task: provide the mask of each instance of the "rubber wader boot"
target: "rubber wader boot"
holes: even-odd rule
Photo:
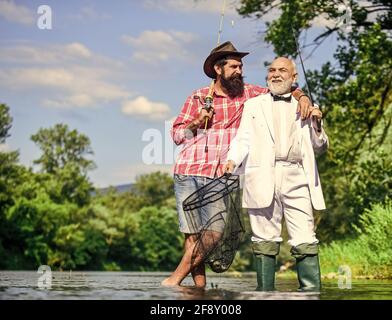
[[[264,241],[262,242],[253,242],[252,247],[255,258],[256,265],[257,279],[257,291],[275,291],[275,274],[276,256],[279,252],[279,243],[275,242],[270,242]]]
[[[299,284],[299,291],[321,291],[321,277],[319,261],[318,252],[318,244],[301,244],[291,249],[291,252],[296,259],[296,263],[297,273]]]

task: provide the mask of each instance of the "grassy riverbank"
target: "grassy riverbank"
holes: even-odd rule
[[[392,248],[391,244],[392,236],[392,201],[388,199],[384,205],[378,204],[374,205],[360,216],[359,225],[354,227],[358,234],[357,238],[338,241],[334,241],[330,244],[325,246],[321,246],[320,255],[320,261],[323,274],[331,276],[339,271],[339,267],[348,266],[350,269],[353,277],[392,278]]]

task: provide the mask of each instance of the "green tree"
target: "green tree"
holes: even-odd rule
[[[12,232],[10,232],[11,227],[12,227],[7,219],[7,211],[14,203],[15,191],[23,180],[23,177],[27,170],[17,164],[19,155],[18,151],[4,151],[0,149],[0,268],[5,266],[5,262],[9,256],[7,249],[12,241]],[[0,104],[0,145],[6,143],[6,139],[10,136],[10,130],[12,126],[12,118],[10,115],[10,110],[8,106],[4,104]]]
[[[47,189],[54,201],[58,202],[69,201],[82,206],[90,201],[90,194],[93,189],[92,185],[87,176],[87,172],[95,167],[94,162],[85,157],[93,154],[90,144],[89,138],[75,130],[70,131],[67,125],[63,124],[56,124],[53,128],[45,129],[41,129],[31,137],[32,141],[36,143],[42,152],[42,156],[33,162],[41,166],[42,178],[42,182],[47,185]]]
[[[177,228],[177,215],[175,210],[166,208],[146,207],[138,212],[136,216],[139,228],[134,240],[135,244],[133,248],[132,255],[135,259],[138,270],[146,271],[149,270],[170,270],[175,267],[182,255],[182,249],[183,239]]]
[[[140,176],[136,178],[136,181],[133,187],[134,189],[134,193],[142,198],[145,206],[153,205],[160,206],[164,204],[167,199],[174,196],[174,185],[173,178],[166,173],[158,171],[153,173]]]
[[[43,153],[41,157],[33,162],[40,165],[42,171],[52,174],[57,173],[58,170],[65,168],[67,164],[72,163],[79,168],[81,172],[85,173],[94,168],[94,162],[85,158],[88,155],[93,155],[89,138],[75,130],[70,131],[67,125],[63,124],[57,124],[52,128],[46,129],[42,128],[35,134],[31,136],[32,141],[36,143]]]
[[[18,151],[2,151],[0,148],[0,211],[5,210],[12,202],[12,190],[15,186],[17,182],[20,168],[17,165],[19,155]],[[9,107],[4,104],[0,104],[0,145],[5,143],[7,138],[10,136],[9,132],[12,126],[12,117],[10,116]]]

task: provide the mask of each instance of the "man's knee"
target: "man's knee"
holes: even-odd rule
[[[305,257],[308,256],[313,256],[318,254],[318,243],[303,243],[296,246],[293,246],[290,251],[293,257],[297,258],[295,259],[300,259]]]
[[[252,242],[252,249],[255,256],[264,255],[275,256],[279,254],[280,247],[280,243],[279,242],[269,241],[259,241],[257,242]]]

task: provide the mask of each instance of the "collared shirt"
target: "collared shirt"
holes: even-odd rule
[[[172,127],[171,134],[174,141],[177,145],[183,144],[183,147],[178,156],[174,168],[174,173],[188,175],[203,176],[213,178],[224,174],[224,166],[226,159],[229,146],[236,133],[240,123],[245,101],[258,95],[268,93],[269,89],[247,84],[246,83],[243,96],[234,98],[226,97],[214,94],[213,100],[214,114],[208,125],[208,130],[204,131],[204,124],[193,134],[186,128],[192,121],[196,119],[203,106],[198,97],[203,101],[209,91],[209,87],[205,87],[195,91],[192,95],[188,97],[182,108],[181,112],[174,122]]]
[[[290,103],[283,101],[274,101],[272,100],[273,122],[275,137],[275,159],[280,160],[294,162],[300,162],[302,158],[301,155],[301,148],[297,133],[296,118],[296,108]],[[287,97],[291,95],[291,92],[282,96]]]

